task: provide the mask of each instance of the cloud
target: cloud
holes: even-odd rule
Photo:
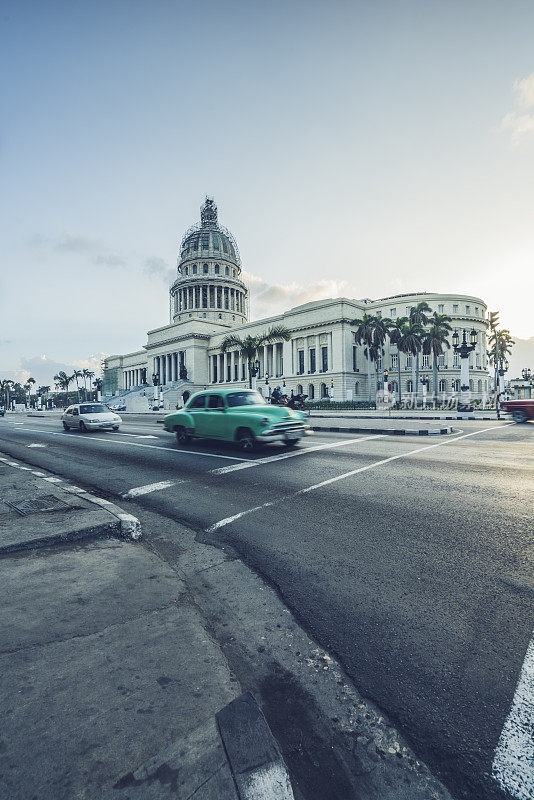
[[[255,316],[270,316],[287,310],[292,307],[319,300],[353,294],[347,281],[333,280],[322,280],[314,282],[305,287],[295,282],[287,284],[270,284],[261,278],[245,272],[243,277],[249,288],[251,300]]]
[[[90,256],[93,263],[99,266],[111,267],[112,268],[126,266],[127,262],[125,258],[119,254],[110,250],[106,247],[98,240],[68,233],[56,237],[52,237],[40,234],[34,235],[31,239],[34,246],[47,249],[59,254],[77,254]]]
[[[150,257],[145,260],[143,267],[144,272],[148,275],[162,280],[169,286],[174,280],[176,276],[176,270],[169,267],[167,263],[162,258],[156,257]]]
[[[76,369],[84,370],[84,368],[95,372],[95,376],[101,375],[101,371],[100,367],[102,359],[108,354],[100,353],[90,355],[85,358],[77,359],[69,363],[65,362],[58,362],[43,355],[28,357],[22,357],[20,360],[21,369],[13,371],[11,375],[7,376],[20,381],[22,377],[25,381],[31,375],[36,381],[38,385],[50,385],[53,389],[54,385],[54,375],[61,371],[71,374]]]
[[[510,136],[510,141],[513,146],[517,146],[527,137],[534,134],[534,73],[532,73],[525,78],[514,81],[513,88],[515,95],[515,109],[505,115],[500,124],[500,129]]]

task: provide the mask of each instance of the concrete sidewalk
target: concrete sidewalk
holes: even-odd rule
[[[212,638],[183,581],[161,558],[136,542],[120,539],[121,527],[109,512],[61,488],[59,480],[9,459],[0,462],[0,602],[0,672],[3,687],[0,696],[0,797],[12,800],[59,800],[109,798],[114,800],[145,799],[252,800],[251,785],[266,785],[264,797],[291,800],[293,795],[282,756],[253,695],[243,694],[218,643]],[[251,732],[248,743],[238,736],[240,730]]]

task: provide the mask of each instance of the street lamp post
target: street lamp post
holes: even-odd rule
[[[253,362],[251,362],[250,367],[251,385],[253,390],[257,389],[256,388],[256,379],[260,369],[260,363],[258,359]]]
[[[509,368],[509,364],[508,360],[501,355],[499,359],[499,364],[497,372],[498,376],[497,401],[497,418],[500,419],[500,396],[504,387],[504,378],[505,372],[507,372]]]
[[[422,406],[425,410],[426,408],[427,397],[427,393],[429,386],[429,380],[428,376],[421,376],[420,381],[422,385],[423,391]]]
[[[461,370],[460,374],[461,388],[460,402],[458,404],[458,411],[472,411],[469,381],[469,355],[476,347],[478,340],[478,336],[477,331],[473,328],[469,334],[470,342],[467,342],[467,333],[465,329],[463,331],[462,341],[460,344],[458,331],[455,331],[452,337],[453,350],[460,355],[461,361]]]
[[[533,380],[532,372],[530,368],[523,368],[522,373],[522,377],[524,381],[528,384],[529,396],[529,400],[532,396],[532,392]],[[524,392],[524,396],[526,399],[526,393],[527,389],[525,387]]]

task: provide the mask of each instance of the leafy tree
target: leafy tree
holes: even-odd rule
[[[3,379],[0,383],[0,403],[6,410],[9,408],[10,400],[10,391],[14,385],[14,381],[10,379]]]
[[[390,341],[397,346],[398,356],[397,355],[398,376],[399,398],[399,404],[402,400],[401,381],[401,353],[407,353],[405,339],[406,331],[407,329],[408,317],[401,317],[396,319],[389,329],[388,333]]]
[[[419,325],[423,328],[429,321],[428,315],[432,310],[426,301],[421,301],[416,306],[411,308],[409,317],[410,323]],[[419,373],[419,353],[421,348],[415,353],[416,364],[414,381],[415,379],[415,390],[416,400],[418,395]]]
[[[74,379],[73,375],[69,377],[65,371],[61,371],[54,376],[54,380],[58,389],[63,389],[66,393],[65,397],[67,406],[68,404],[68,391],[70,384]]]
[[[31,394],[31,389],[33,385],[35,385],[36,381],[33,377],[29,377],[26,381],[24,385],[27,392],[27,398],[28,406],[32,405],[31,404],[30,396]]]
[[[433,393],[434,403],[438,402],[438,366],[437,362],[438,356],[443,355],[443,347],[450,347],[448,336],[452,329],[450,324],[452,320],[446,315],[435,312],[429,321],[430,328],[424,331],[423,336],[422,345],[423,353],[428,355],[432,353],[433,363]]]
[[[421,324],[409,321],[404,332],[403,339],[404,352],[411,355],[412,369],[412,391],[416,393],[416,359],[422,347],[422,338],[425,330]]]
[[[241,356],[247,361],[249,381],[249,387],[252,388],[252,365],[256,358],[260,347],[280,339],[288,342],[291,338],[291,332],[283,326],[272,326],[266,333],[256,336],[247,336],[242,338],[234,334],[227,335],[221,345],[222,352],[225,353],[229,350],[235,349],[239,350]]]
[[[350,325],[356,327],[355,336],[355,340],[357,344],[365,346],[365,354],[367,358],[368,385],[369,395],[369,402],[372,402],[371,381],[371,361],[374,353],[373,349],[374,343],[374,334],[376,317],[364,313],[362,318],[357,318],[351,321]]]

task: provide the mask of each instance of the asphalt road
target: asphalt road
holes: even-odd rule
[[[481,800],[508,797],[491,777],[494,752],[509,711],[532,633],[532,492],[534,485],[534,426],[487,422],[461,422],[459,434],[428,439],[318,433],[290,452],[275,444],[250,457],[218,442],[197,442],[183,449],[157,424],[126,422],[119,433],[64,433],[58,420],[11,415],[0,419],[0,450],[63,476],[106,497],[120,497],[146,486],[167,481],[169,485],[135,496],[136,502],[187,525],[212,544],[229,544],[275,586],[306,629],[339,659],[361,692],[376,702],[409,738],[417,752],[460,799]]]

